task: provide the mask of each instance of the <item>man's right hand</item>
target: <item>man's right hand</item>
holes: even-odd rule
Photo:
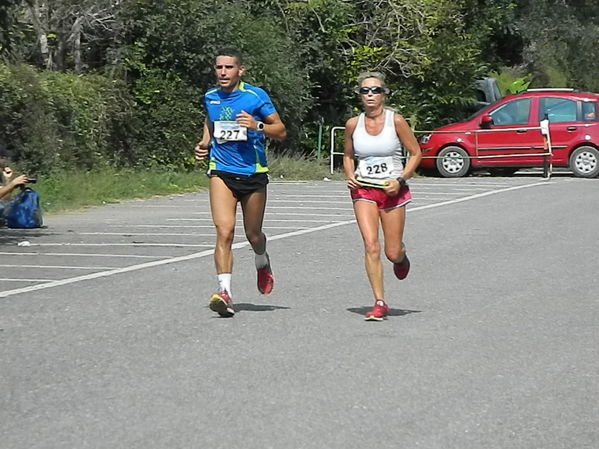
[[[207,156],[209,152],[210,145],[202,142],[200,142],[195,146],[194,151],[195,160],[200,161],[204,160]]]
[[[11,180],[9,184],[14,187],[27,183],[28,179],[29,178],[25,175],[21,175]]]

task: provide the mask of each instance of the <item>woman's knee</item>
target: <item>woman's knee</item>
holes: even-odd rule
[[[403,247],[401,245],[399,246],[395,246],[391,247],[385,247],[385,255],[387,259],[391,262],[396,262],[401,260],[405,251]]]
[[[381,248],[378,239],[375,239],[371,240],[366,240],[364,241],[364,245],[365,251],[368,255],[376,257],[380,257]]]

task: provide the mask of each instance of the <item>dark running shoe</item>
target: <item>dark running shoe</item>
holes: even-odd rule
[[[403,258],[400,262],[394,263],[393,268],[395,276],[400,280],[401,280],[405,279],[408,275],[410,268],[410,262],[408,256],[404,252],[404,256]]]
[[[274,278],[270,264],[270,260],[268,260],[268,264],[264,267],[257,270],[257,287],[260,293],[267,295],[271,293],[273,289],[274,285]]]
[[[209,306],[211,310],[217,313],[222,317],[233,317],[235,313],[232,301],[227,291],[225,290],[221,292],[216,293],[211,296]]]

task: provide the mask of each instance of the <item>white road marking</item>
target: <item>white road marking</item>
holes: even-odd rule
[[[75,232],[74,235],[100,235],[123,236],[184,236],[207,237],[214,237],[214,233],[209,234],[195,233],[144,233],[128,232],[123,232]]]
[[[15,282],[51,282],[55,280],[49,279],[18,279],[4,278],[0,278],[0,281]]]
[[[420,191],[417,195],[417,199],[427,198],[429,196],[454,196],[457,194],[454,192],[439,192]],[[485,193],[486,190],[481,191]]]
[[[330,223],[335,221],[333,220],[317,220],[295,219],[283,219],[265,218],[265,222],[299,222]],[[212,218],[176,218],[174,219],[168,219],[165,221],[212,221]],[[242,219],[238,218],[236,223],[242,223]],[[336,215],[330,215],[339,218],[343,218],[342,216]],[[296,230],[296,227],[292,228]],[[305,215],[303,214],[297,214],[300,215]],[[350,218],[349,216],[345,218]]]
[[[267,206],[267,214],[269,213],[268,211],[274,209],[288,209],[295,210],[299,209],[316,210],[328,210],[351,211],[351,202],[348,207],[341,208],[321,207],[303,207],[293,206],[287,207]],[[328,216],[335,216],[337,215],[325,214],[308,214],[298,213],[282,212],[278,212],[274,214],[289,215],[305,215]],[[208,215],[212,213],[208,210],[204,211],[191,212],[191,215]],[[242,213],[239,210],[238,213]],[[274,212],[270,212],[272,214]]]
[[[268,206],[269,211],[270,210],[274,209],[279,210],[279,209],[284,210],[289,209],[296,210],[300,209],[317,210],[335,210],[346,211],[349,209],[346,207],[339,208],[331,207],[311,207],[291,206]],[[338,201],[334,203],[338,204],[340,202]]]
[[[507,183],[489,182],[466,182],[462,179],[460,179],[460,183],[438,182],[410,182],[410,185],[418,188],[423,187],[436,187],[441,186],[446,187],[459,188],[465,186],[486,188],[487,187],[499,187],[497,188],[505,187]]]
[[[326,198],[336,199],[343,198],[349,198],[349,191],[344,194],[332,195],[306,194],[291,194],[279,195],[281,194],[273,195],[275,194],[269,195],[268,199],[269,203],[273,198],[277,200],[283,200],[291,198],[317,198],[321,199]]]
[[[291,196],[272,197],[272,196],[268,198],[268,203],[291,203],[289,204],[298,203],[311,203],[338,204],[339,198],[349,198],[349,194],[341,196],[330,196],[324,197],[320,195],[296,195],[295,197],[302,198],[297,200],[289,199]],[[154,205],[149,205],[148,208],[181,208],[177,205],[165,204],[156,204]],[[308,198],[318,198],[321,200],[312,200]],[[324,200],[321,198],[332,198],[329,200]],[[203,202],[208,202],[207,197]],[[142,206],[134,206],[137,208]]]
[[[480,191],[484,191],[488,190],[489,186],[484,186],[474,186],[462,188],[455,187],[448,189],[444,192],[435,192],[439,189],[435,186],[425,187],[418,186],[416,190],[419,193],[442,193],[465,192],[470,192],[479,190]]]
[[[265,215],[265,221],[270,221],[287,222],[285,221],[293,222],[297,221],[302,222],[304,221],[309,222],[329,222],[332,220],[316,220],[298,219],[276,218],[272,217],[273,215],[292,216],[304,216],[325,217],[344,218],[344,216],[340,214],[318,214],[296,213],[286,213],[280,214],[270,213],[267,211]],[[166,221],[212,221],[212,218],[209,217],[205,218],[174,218],[166,219]],[[238,216],[236,221],[241,222],[242,220],[241,216]],[[345,218],[350,218],[350,216],[346,216]]]
[[[107,270],[112,270],[118,267],[109,267],[95,266],[91,267],[87,266],[71,266],[49,265],[22,265],[0,264],[0,267],[5,268],[26,268],[49,269],[69,269],[90,270],[94,270],[98,269]]]
[[[412,211],[425,210],[430,208],[439,207],[447,205],[454,204],[471,200],[500,193],[538,186],[548,185],[551,182],[545,181],[530,184],[515,186],[505,188],[476,194],[465,197],[427,205],[416,207],[409,210]]]
[[[61,256],[84,257],[103,257],[120,258],[134,258],[157,259],[165,259],[170,256],[149,256],[143,255],[121,254],[109,254],[87,253],[57,253],[49,252],[51,253],[29,252],[0,252],[0,255],[28,256]]]
[[[212,225],[172,225],[152,224],[134,225],[120,224],[108,226],[115,228],[121,227],[132,228],[165,228],[169,229],[171,228],[175,229],[182,228],[208,228],[212,229],[215,227]],[[298,229],[298,226],[263,226],[263,229]]]
[[[111,269],[104,271],[84,275],[16,289],[0,292],[0,297],[6,297],[29,292],[71,284],[83,281],[125,273],[179,262],[192,260],[212,255],[214,251],[211,249],[187,255],[175,257],[164,260],[153,261],[121,268]],[[414,212],[468,201],[496,194],[533,187],[551,185],[550,180],[534,183],[504,188],[468,196],[461,198],[418,207],[411,209],[411,212]],[[320,231],[349,224],[356,223],[353,219],[308,229],[295,231],[270,237],[269,240],[277,240]],[[246,241],[233,244],[233,249],[237,249],[245,247],[250,244]]]
[[[339,204],[339,200],[349,198],[351,197],[348,195],[343,197],[336,196],[338,197],[332,197],[331,200],[315,200],[305,199],[306,197],[301,198],[303,199],[291,200],[287,197],[280,199],[275,199],[269,198],[268,201],[269,205],[271,202],[290,203],[292,204],[297,203],[323,204],[321,203],[328,204]]]
[[[211,248],[215,245],[209,244],[193,244],[171,243],[139,243],[134,242],[128,243],[64,243],[61,242],[57,243],[31,243],[31,246],[68,246],[87,247],[85,246],[94,247],[115,247],[121,246],[144,247],[186,247]]]

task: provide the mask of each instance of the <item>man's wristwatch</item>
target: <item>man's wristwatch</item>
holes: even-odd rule
[[[256,130],[259,132],[264,132],[265,126],[265,124],[261,121],[257,121],[256,126]]]
[[[396,180],[398,181],[400,188],[404,187],[406,184],[406,180],[404,178],[400,177],[399,176]]]

